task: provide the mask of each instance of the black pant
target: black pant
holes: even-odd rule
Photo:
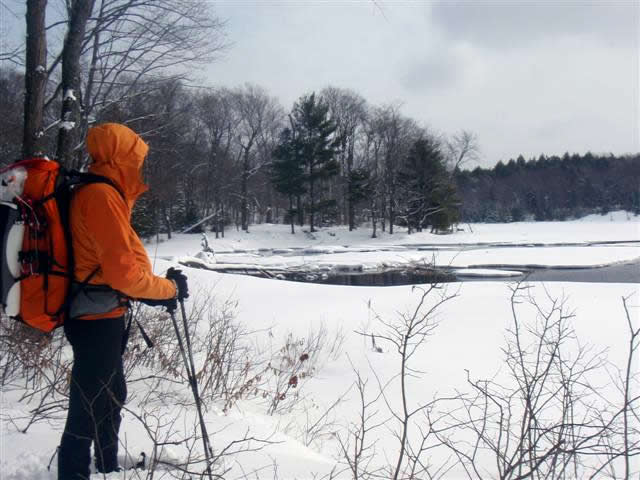
[[[65,335],[73,347],[74,363],[72,369],[68,415],[60,446],[58,462],[58,480],[76,480],[89,478],[91,461],[90,447],[93,440],[96,468],[103,473],[117,469],[118,433],[121,421],[120,411],[127,394],[122,358],[125,327],[125,321],[123,317],[112,319],[88,320],[68,320],[64,326]]]

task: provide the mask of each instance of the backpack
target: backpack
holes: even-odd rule
[[[108,183],[122,194],[115,184],[108,178],[92,174],[65,170],[58,162],[40,157],[23,160],[0,170],[0,284],[0,306],[4,314],[44,332],[50,332],[63,324],[68,312],[70,287],[73,279],[73,259],[69,223],[70,200],[75,187],[92,183]],[[88,283],[89,277],[83,283]]]

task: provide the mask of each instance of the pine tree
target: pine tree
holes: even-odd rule
[[[350,208],[355,209],[354,207],[359,203],[370,198],[373,193],[373,187],[370,172],[363,168],[351,169],[348,178],[348,194],[347,198],[349,203]],[[355,228],[353,214],[348,217],[350,222],[349,227],[351,231]]]
[[[288,196],[289,202],[289,208],[288,215],[291,226],[291,233],[294,234],[295,230],[294,226],[297,210],[294,206],[294,199],[306,193],[304,169],[300,152],[300,147],[291,129],[287,128],[282,132],[277,146],[273,153],[273,161],[271,169],[271,180],[276,190]]]
[[[435,230],[445,230],[458,220],[458,203],[455,186],[447,172],[444,161],[444,157],[439,146],[432,138],[421,138],[414,143],[399,172],[399,179],[402,186],[405,217],[409,231],[413,229],[420,231],[429,225]]]
[[[294,105],[291,117],[292,128],[298,150],[304,169],[305,180],[308,186],[310,232],[315,231],[315,213],[325,206],[331,205],[331,201],[318,202],[318,194],[317,187],[319,182],[339,173],[339,165],[335,158],[339,150],[340,138],[335,134],[337,126],[328,116],[329,107],[321,100],[316,99],[315,92],[300,98]]]

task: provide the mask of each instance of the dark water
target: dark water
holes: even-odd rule
[[[640,284],[640,260],[628,263],[596,268],[540,268],[527,270],[514,267],[508,269],[524,271],[523,275],[510,277],[465,277],[461,275],[457,276],[450,271],[437,269],[405,270],[397,270],[369,273],[328,273],[320,274],[305,272],[286,273],[278,275],[278,279],[300,282],[352,286],[390,286],[435,283],[492,281],[513,282],[524,280],[550,282],[554,281],[565,282],[627,283],[634,284]],[[261,272],[248,273],[254,275],[265,277]]]
[[[502,270],[521,271],[523,275],[507,277],[488,276],[484,277],[473,276],[465,277],[463,273],[457,275],[446,269],[399,269],[377,272],[348,272],[286,271],[270,272],[263,269],[233,270],[215,269],[219,272],[241,274],[299,282],[354,286],[387,286],[450,282],[468,282],[491,281],[514,282],[524,280],[540,282],[583,282],[640,284],[640,259],[629,262],[602,267],[584,268],[538,268],[525,265],[508,265],[476,266],[480,268],[498,271]],[[378,252],[403,248],[424,251],[455,250],[462,247],[466,249],[483,248],[543,247],[576,246],[587,248],[595,246],[640,246],[639,242],[635,240],[626,241],[596,242],[589,244],[501,244],[497,243],[452,245],[423,244],[425,245],[390,246],[373,249]],[[289,249],[285,252],[268,249],[255,252],[262,256],[269,256],[275,254],[286,256],[300,255],[301,249]],[[327,253],[307,251],[304,255],[322,255]]]
[[[546,281],[579,282],[614,283],[635,283],[640,284],[640,261],[626,263],[603,267],[583,269],[547,269],[533,270],[527,275],[527,279],[531,281]],[[515,281],[522,277],[513,277]]]
[[[422,270],[420,271],[389,271],[369,273],[327,274],[322,275],[302,274],[284,275],[282,279],[301,282],[351,286],[384,286],[407,285],[431,283],[439,283],[456,281],[455,275],[442,270]]]

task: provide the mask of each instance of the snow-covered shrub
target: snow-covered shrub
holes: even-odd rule
[[[234,383],[234,388],[228,391],[223,411],[227,411],[242,400],[256,400],[266,405],[267,414],[272,415],[278,413],[290,412],[300,404],[304,398],[302,391],[305,382],[317,373],[327,361],[334,359],[340,354],[344,336],[340,330],[331,335],[325,326],[321,325],[318,329],[311,328],[306,335],[301,336],[288,332],[280,342],[272,342],[269,346],[259,345],[252,345],[241,371],[242,375],[234,379],[242,381]]]
[[[305,381],[315,375],[328,360],[336,358],[341,352],[343,338],[341,330],[332,335],[322,324],[318,329],[311,328],[305,336],[297,336],[292,333],[287,334],[281,348],[274,352],[264,372],[266,381],[262,388],[264,398],[269,400],[267,412],[271,415],[281,412],[290,412],[300,401],[302,397],[301,391]]]
[[[3,393],[15,391],[20,393],[20,402],[29,406],[29,412],[18,418],[11,418],[10,422],[22,432],[26,432],[33,424],[38,422],[64,418],[69,388],[69,379],[71,368],[71,352],[64,348],[66,343],[62,329],[58,329],[50,334],[45,334],[14,320],[9,319],[3,316],[0,320],[0,387]]]
[[[336,435],[345,470],[355,479],[483,478],[524,479],[634,478],[638,475],[637,460],[640,455],[640,373],[637,366],[637,356],[640,350],[640,327],[631,314],[631,298],[622,298],[623,308],[614,321],[626,321],[629,331],[626,364],[618,367],[607,359],[606,354],[580,342],[572,325],[574,314],[565,298],[553,298],[546,292],[535,294],[532,285],[518,284],[512,288],[511,306],[512,318],[505,335],[503,371],[484,378],[467,369],[467,387],[453,386],[449,396],[436,395],[429,399],[409,394],[407,384],[422,373],[412,365],[411,357],[438,325],[435,316],[440,305],[452,297],[438,296],[433,286],[425,291],[412,314],[400,314],[396,320],[377,317],[378,325],[360,333],[375,340],[373,344],[390,344],[399,361],[396,377],[383,378],[374,369],[370,372],[354,369],[356,380],[354,384],[360,399],[360,409]],[[395,453],[387,450],[382,460],[375,454],[379,428],[384,428],[398,441]]]
[[[216,303],[215,298],[200,291],[190,297],[187,321],[190,333],[190,341],[196,367],[196,374],[202,399],[207,402],[214,401],[226,402],[229,396],[232,396],[244,379],[247,362],[253,357],[247,331],[235,318],[236,305],[232,300]],[[148,349],[139,329],[132,327],[128,350],[125,354],[125,371],[129,381],[144,378],[148,383],[153,378],[153,386],[149,386],[149,397],[163,396],[166,400],[167,392],[176,390],[171,387],[177,380],[188,386],[187,373],[180,352],[180,345],[169,314],[163,311],[142,307],[138,313],[145,332],[154,344],[154,348]],[[181,324],[180,312],[176,312],[177,318]]]
[[[613,366],[607,361],[606,354],[581,343],[572,325],[573,314],[566,299],[535,296],[530,285],[518,284],[512,290],[512,324],[507,330],[503,349],[507,378],[503,380],[472,378],[472,372],[468,372],[469,391],[455,398],[438,400],[438,408],[430,411],[429,427],[469,473],[493,464],[492,477],[504,478],[631,478],[631,458],[640,456],[640,398],[631,394],[640,387],[635,358],[640,347],[640,328],[633,325],[627,304],[627,298],[623,300],[630,336],[626,371]]]

